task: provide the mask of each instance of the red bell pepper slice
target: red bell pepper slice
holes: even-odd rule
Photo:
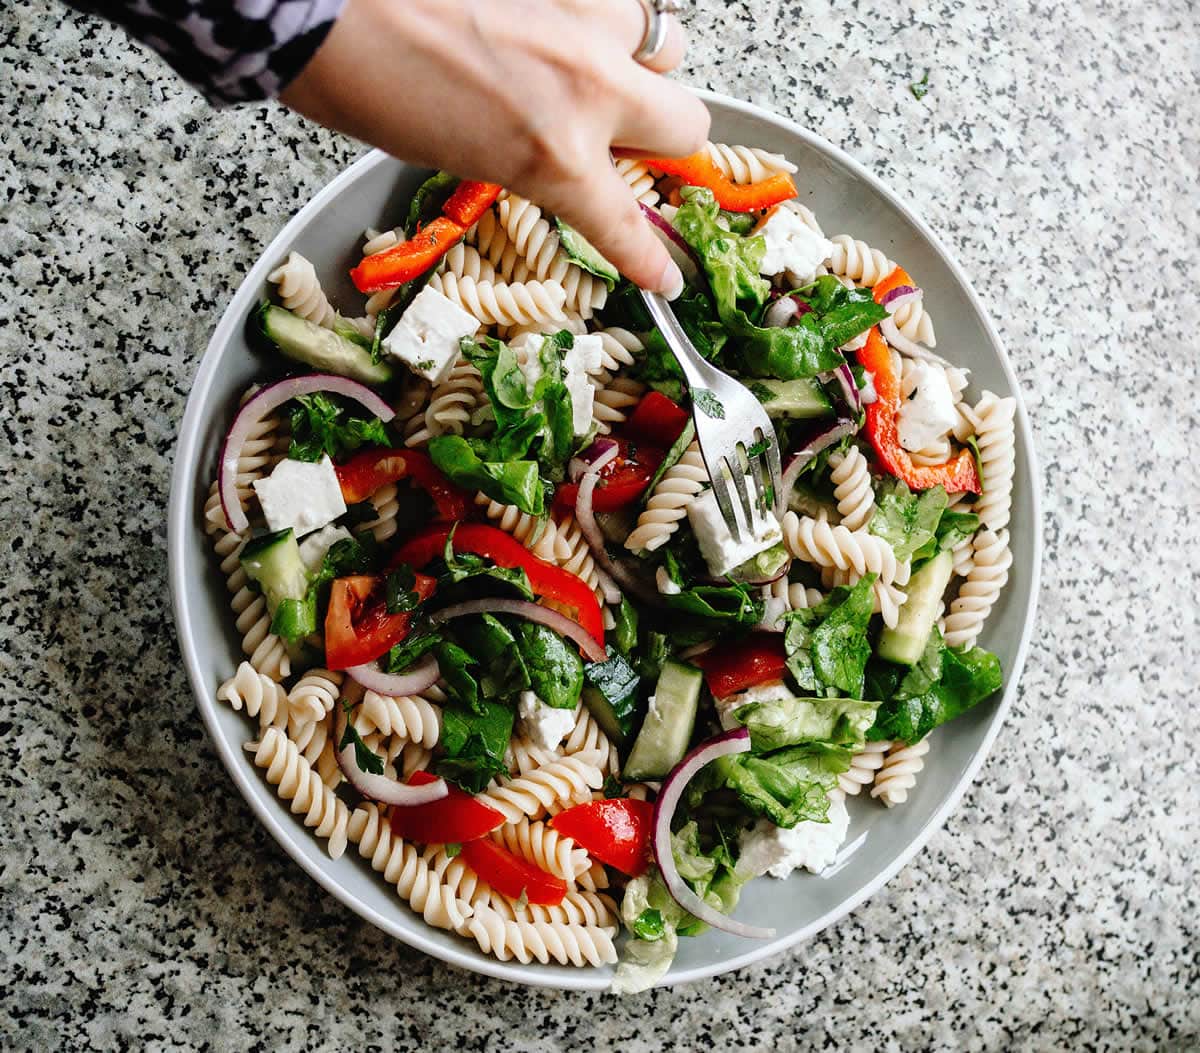
[[[688,413],[664,394],[651,390],[641,400],[625,423],[624,432],[631,437],[668,449],[673,445],[683,432],[690,418]]]
[[[693,660],[703,669],[706,682],[714,698],[721,699],[751,687],[782,678],[786,667],[786,657],[782,635],[755,633],[738,642],[716,648]]]
[[[422,567],[443,554],[447,537],[454,529],[454,550],[477,554],[504,568],[520,567],[526,571],[532,590],[541,597],[574,610],[577,622],[604,648],[603,618],[600,606],[592,589],[579,577],[534,556],[521,543],[503,530],[484,524],[460,522],[456,524],[433,524],[419,532],[402,546],[392,559],[391,566],[407,563],[415,568]]]
[[[381,487],[406,478],[410,479],[433,498],[439,518],[449,520],[463,519],[472,505],[468,493],[447,479],[433,463],[427,454],[412,450],[375,449],[361,452],[335,468],[344,500],[348,504],[354,504],[367,499]]]
[[[647,488],[664,455],[661,449],[634,443],[622,438],[617,438],[619,453],[600,470],[597,484],[593,492],[592,507],[594,512],[607,513],[616,511],[638,500]],[[563,513],[574,513],[579,489],[579,484],[563,484],[555,492],[555,509]]]
[[[476,874],[494,889],[513,900],[520,900],[523,895],[528,904],[549,906],[561,904],[567,890],[565,881],[514,854],[501,845],[487,838],[462,843],[461,858]]]
[[[908,273],[901,267],[895,266],[893,270],[875,285],[872,290],[875,302],[882,305],[884,301],[884,297],[895,288],[906,286],[917,288],[916,284]]]
[[[856,352],[859,363],[873,375],[877,400],[865,407],[865,429],[880,463],[890,473],[900,478],[913,490],[921,491],[940,484],[948,493],[967,492],[981,494],[982,489],[974,456],[969,449],[964,449],[949,461],[939,465],[925,466],[914,465],[908,453],[900,444],[898,432],[898,417],[901,401],[899,378],[893,370],[889,349],[877,329],[871,328],[865,346]]]
[[[496,200],[502,190],[500,184],[463,180],[443,205],[443,215],[466,229],[471,227]]]
[[[410,239],[384,252],[365,257],[358,266],[350,270],[350,277],[359,291],[368,294],[399,286],[421,275],[431,268],[464,236],[467,228],[442,215],[423,227]]]
[[[653,823],[653,805],[647,801],[623,798],[586,802],[559,813],[550,820],[550,826],[560,834],[571,838],[593,858],[611,866],[632,877],[641,875],[648,867]]]
[[[392,808],[390,819],[392,832],[402,839],[424,844],[437,843],[461,843],[482,837],[505,822],[504,815],[456,787],[448,784],[448,795],[438,800],[420,805]],[[434,774],[424,771],[416,771],[407,779],[410,785],[421,785],[436,781]]]
[[[677,176],[690,185],[706,187],[711,190],[718,205],[723,209],[734,212],[750,212],[768,208],[795,197],[798,192],[789,174],[780,173],[755,183],[739,184],[732,181],[715,165],[704,151],[684,158],[661,158],[645,159],[644,163],[667,174]]]
[[[392,614],[387,611],[385,593],[385,577],[375,575],[356,575],[337,579],[332,584],[324,628],[326,667],[332,670],[341,670],[375,660],[407,636],[413,616],[412,612]],[[436,579],[418,573],[415,577],[414,590],[423,601],[433,594]]]

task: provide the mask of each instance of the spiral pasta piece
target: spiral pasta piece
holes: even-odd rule
[[[601,574],[596,565],[590,548],[580,526],[572,514],[567,513],[557,523],[557,532],[562,551],[566,554],[554,560],[559,566],[583,580],[596,594],[601,605],[611,598],[607,593]],[[615,598],[619,602],[619,592]]]
[[[468,238],[493,267],[501,280],[507,282],[520,282],[530,278],[530,268],[500,220],[494,207],[486,211],[469,234]]]
[[[247,507],[247,503],[256,500],[252,484],[267,475],[286,454],[291,442],[290,422],[281,414],[276,412],[267,415],[253,425],[239,452],[235,479],[236,493],[244,511]],[[203,511],[206,533],[211,534],[230,530],[220,499],[218,482],[213,480]],[[239,408],[261,389],[258,385],[251,385],[239,399]]]
[[[902,335],[908,339],[931,348],[936,347],[936,337],[932,320],[925,308],[922,300],[916,300],[900,306],[893,316],[893,321]]]
[[[618,158],[614,162],[617,171],[631,189],[636,200],[648,207],[653,207],[660,201],[660,196],[655,188],[655,177],[646,164],[640,160],[629,158]]]
[[[708,476],[698,442],[693,441],[678,462],[664,473],[639,517],[634,529],[625,541],[625,547],[631,551],[654,551],[667,543],[687,514],[687,507],[708,483]]]
[[[877,579],[873,584],[873,613],[881,614],[886,626],[894,628],[898,621],[899,611],[907,599],[906,592],[895,582],[887,582]],[[855,585],[861,576],[854,569],[840,570],[834,567],[822,567],[821,572],[822,587],[830,590],[837,587]],[[897,564],[905,569],[903,574],[907,574],[908,564]]]
[[[785,544],[793,556],[821,567],[853,572],[853,581],[867,573],[876,573],[884,583],[907,584],[909,573],[908,562],[897,560],[891,546],[883,539],[863,530],[852,531],[843,525],[832,526],[827,522],[806,516],[800,517],[790,510],[785,514],[782,525]]]
[[[373,802],[359,806],[350,817],[348,831],[349,839],[357,843],[360,856],[369,860],[372,868],[383,876],[426,922],[435,927],[465,933],[467,920],[473,914],[470,904],[462,901],[429,864],[416,847],[394,836],[387,819]]]
[[[236,711],[240,712],[244,707],[249,717],[257,717],[261,727],[274,726],[282,728],[289,722],[289,702],[287,693],[279,683],[257,671],[248,661],[242,661],[234,675],[221,684],[216,693],[217,700],[226,702]]]
[[[294,251],[288,254],[287,260],[268,275],[268,281],[277,285],[281,303],[285,308],[298,316],[325,328],[332,328],[338,316],[323,290],[313,264],[301,254]]]
[[[548,749],[537,744],[520,734],[514,734],[507,745],[503,760],[511,774],[524,775],[556,760],[560,755],[557,751]]]
[[[382,543],[394,536],[397,530],[396,517],[399,511],[399,487],[394,483],[388,483],[376,490],[368,499],[376,514],[373,518],[354,525],[353,532],[360,535],[370,533],[376,542]]]
[[[596,966],[615,963],[618,955],[614,944],[615,929],[593,926],[536,921],[508,920],[491,907],[479,906],[467,926],[482,951],[505,961],[515,958],[526,965],[535,959],[544,964],[553,960],[563,965]]]
[[[832,468],[831,478],[835,486],[834,495],[843,526],[852,531],[860,530],[868,524],[875,511],[874,495],[868,461],[858,446],[850,446],[846,453],[837,453],[830,456],[829,461]]]
[[[515,822],[522,817],[539,818],[559,804],[567,806],[590,799],[590,792],[603,786],[604,776],[600,766],[606,760],[601,754],[579,754],[562,758],[528,773],[513,778],[494,781],[478,799],[501,813],[508,822]]]
[[[979,450],[983,492],[977,500],[973,510],[980,517],[980,527],[996,533],[1006,527],[1010,521],[1012,487],[1015,470],[1015,398],[999,398],[986,390],[981,400],[974,408],[976,440]]]
[[[260,740],[246,744],[246,749],[253,752],[255,766],[266,769],[267,782],[275,786],[279,797],[290,802],[293,814],[303,814],[304,825],[313,829],[316,836],[327,839],[329,856],[337,860],[346,848],[349,813],[345,804],[321,780],[317,773],[301,755],[295,744],[279,728],[271,727],[264,730]]]
[[[419,695],[394,697],[367,690],[354,715],[354,725],[361,735],[376,731],[392,738],[417,742],[430,751],[438,743],[441,730],[441,709]]]
[[[493,890],[485,903],[486,907],[494,910],[507,920],[541,922],[570,925],[595,926],[615,930],[619,923],[619,917],[615,903],[609,895],[589,890],[569,889],[559,904],[533,904],[521,905],[511,898]],[[476,898],[472,904],[479,907],[481,900]]]
[[[407,424],[405,430],[405,444],[410,447],[425,445],[433,436],[444,434],[461,434],[476,408],[484,398],[482,380],[478,369],[461,356],[445,381],[433,388],[425,414],[414,416]]]
[[[831,239],[834,247],[828,266],[830,273],[848,278],[867,286],[873,286],[894,269],[895,265],[887,256],[867,244],[848,235],[837,235]]]
[[[477,318],[483,325],[524,325],[552,319],[566,319],[564,305],[567,299],[567,292],[563,285],[554,281],[498,282],[477,281],[465,276],[460,278],[450,273],[439,273],[432,276],[428,284]]]
[[[781,173],[790,174],[797,171],[797,167],[783,156],[759,148],[710,142],[705,145],[705,152],[714,165],[730,180],[739,184],[759,182]]]
[[[586,704],[580,704],[576,712],[576,724],[561,747],[563,754],[568,756],[581,753],[596,754],[604,757],[603,770],[605,774],[616,775],[620,767],[617,748],[600,726]]]
[[[863,788],[871,786],[878,771],[884,763],[884,756],[891,747],[891,741],[868,741],[851,756],[850,769],[838,775],[838,786],[845,795],[857,796]]]
[[[484,513],[497,527],[511,534],[537,557],[552,562],[568,559],[571,555],[571,547],[562,536],[557,523],[550,516],[540,517],[523,512],[514,505],[505,505],[495,501],[480,491],[474,500],[478,506],[484,509]]]
[[[494,282],[497,276],[496,271],[491,261],[482,255],[476,247],[459,242],[447,252],[439,266],[439,273],[448,273],[458,278],[468,277],[477,282]]]
[[[590,868],[591,862],[586,852],[571,839],[560,834],[546,823],[523,816],[494,830],[487,836],[518,856],[573,885],[576,878]]]
[[[889,808],[907,801],[908,792],[916,783],[916,776],[925,766],[924,758],[931,748],[927,737],[910,746],[901,742],[889,743],[889,748],[875,777],[870,796],[881,800]]]
[[[644,384],[630,378],[617,376],[601,387],[596,385],[593,408],[593,418],[598,434],[609,434],[614,426],[623,423],[631,410],[637,405],[646,389]]]
[[[288,693],[289,710],[302,722],[320,720],[330,712],[339,697],[343,676],[341,672],[318,668],[307,671],[292,687]]]
[[[958,596],[951,602],[949,612],[945,619],[944,635],[948,647],[973,646],[988,616],[1008,579],[1008,574],[1013,560],[1006,529],[997,533],[981,528],[973,543],[973,566],[959,590]]]
[[[610,383],[614,374],[635,362],[635,356],[645,348],[640,338],[631,331],[617,327],[596,330],[595,335],[600,336],[601,344],[600,370],[590,375],[593,384],[598,387],[604,387]]]

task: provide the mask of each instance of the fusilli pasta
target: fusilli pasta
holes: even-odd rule
[[[829,264],[829,270],[832,274],[849,278],[866,286],[872,286],[892,271],[895,265],[887,256],[867,244],[848,235],[838,235],[831,238],[834,248]]]
[[[638,519],[636,526],[625,541],[625,547],[631,551],[654,551],[667,543],[687,514],[687,507],[708,483],[708,476],[698,442],[693,441],[678,462],[664,473]]]
[[[780,173],[794,173],[798,168],[783,156],[759,148],[710,142],[705,146],[705,151],[714,164],[724,175],[735,183],[744,184],[762,181]]]
[[[974,408],[976,441],[978,445],[983,487],[983,492],[975,503],[973,511],[979,516],[981,528],[995,532],[1000,531],[1008,525],[1010,517],[1012,487],[1015,468],[1015,399],[1001,398],[986,390],[981,400]]]
[[[332,328],[338,316],[323,290],[313,264],[299,253],[291,252],[285,262],[268,275],[268,281],[277,285],[281,302],[286,309],[303,318],[325,328]]]
[[[891,744],[875,777],[870,796],[881,800],[888,808],[907,801],[908,792],[916,783],[916,776],[924,767],[924,758],[931,748],[927,737],[911,746],[898,742]]]
[[[508,326],[529,324],[541,321],[566,319],[564,305],[567,299],[567,292],[561,284],[553,281],[500,282],[478,281],[466,276],[458,277],[449,273],[436,273],[431,278],[428,285],[473,315],[483,324]]]
[[[863,788],[872,785],[878,771],[884,763],[884,756],[891,746],[889,741],[867,741],[859,750],[852,755],[849,770],[838,775],[838,785],[844,794],[857,796]]]
[[[535,555],[548,561],[557,562],[568,559],[571,554],[570,546],[562,536],[557,524],[551,516],[537,517],[521,511],[513,505],[502,505],[481,492],[476,497],[476,504],[483,509],[486,516],[500,528],[513,535]]]
[[[407,424],[405,430],[405,444],[410,447],[424,446],[433,436],[443,434],[461,434],[475,409],[484,398],[482,380],[478,369],[465,359],[460,358],[445,381],[433,388],[425,414],[414,416]]]
[[[860,530],[868,524],[875,511],[874,495],[869,467],[866,457],[857,446],[851,446],[845,454],[837,453],[830,456],[829,462],[832,467],[831,478],[835,485],[834,494],[841,519],[841,525],[852,531]]]
[[[1012,554],[1008,544],[1008,534],[1005,529],[997,533],[981,528],[974,539],[972,555],[973,566],[961,586],[957,597],[951,602],[949,614],[945,618],[945,643],[951,647],[970,646],[974,644],[986,619],[1008,579],[1008,573],[1012,563]]]
[[[441,727],[441,709],[419,695],[394,697],[367,690],[354,715],[354,725],[361,735],[378,730],[382,735],[418,743],[430,750],[438,743]]]
[[[590,799],[590,792],[603,786],[604,776],[601,767],[606,758],[598,753],[589,754],[581,753],[558,759],[538,769],[511,779],[501,779],[493,782],[479,799],[505,816],[506,821],[515,822],[523,816],[538,818],[560,803],[571,804]]]
[[[561,835],[544,822],[523,817],[510,822],[492,831],[488,836],[515,854],[571,884],[592,866],[587,853],[570,838]]]
[[[470,920],[469,930],[483,952],[491,954],[503,961],[515,958],[522,963],[555,961],[561,964],[578,966],[610,964],[618,960],[614,943],[615,930],[601,927],[535,921],[509,920],[490,907],[480,906]]]

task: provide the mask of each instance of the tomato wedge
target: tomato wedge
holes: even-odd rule
[[[633,438],[668,449],[675,443],[687,425],[689,414],[672,400],[660,392],[651,390],[642,398],[624,426],[625,433]]]
[[[465,518],[471,503],[468,493],[447,479],[424,452],[410,450],[374,449],[360,452],[343,464],[337,465],[336,470],[344,501],[348,504],[358,503],[367,499],[381,487],[408,478],[430,495],[437,509],[438,518],[450,520]]]
[[[332,584],[324,628],[327,669],[340,670],[373,661],[407,636],[412,619],[412,612],[393,614],[387,612],[385,594],[385,577],[380,575],[358,575],[336,579]],[[434,592],[435,579],[417,573],[414,588],[423,602]]]
[[[738,642],[716,648],[694,660],[704,671],[706,683],[715,698],[722,699],[750,687],[781,678],[786,668],[786,658],[782,634],[755,633]]]
[[[532,589],[538,596],[573,609],[580,625],[603,647],[604,643],[603,616],[593,590],[579,577],[534,556],[516,539],[504,531],[485,524],[459,522],[455,524],[433,524],[419,532],[403,545],[393,557],[390,565],[407,564],[415,568],[423,567],[443,554],[447,537],[454,530],[454,549],[459,552],[470,552],[491,560],[498,566],[507,568],[520,567],[526,571]]]
[[[504,824],[504,815],[450,784],[447,797],[426,804],[404,807],[393,807],[391,811],[391,827],[394,834],[406,840],[424,844],[437,843],[456,843],[473,841]],[[425,771],[416,771],[410,777],[407,782],[412,785],[423,785],[437,780],[434,775]]]
[[[617,438],[618,448],[617,456],[611,460],[600,470],[597,484],[593,492],[593,511],[604,513],[616,511],[638,500],[645,491],[664,456],[662,449],[631,442],[627,439]],[[555,508],[560,512],[574,512],[579,490],[578,484],[563,484],[555,493]]]
[[[510,852],[501,845],[487,838],[462,843],[461,856],[470,868],[493,888],[511,899],[519,900],[523,895],[529,904],[554,906],[562,902],[567,889],[565,881]]]
[[[651,802],[626,798],[618,798],[586,802],[559,813],[550,820],[550,826],[560,834],[571,838],[593,858],[612,866],[633,878],[646,871],[649,860],[654,808]]]

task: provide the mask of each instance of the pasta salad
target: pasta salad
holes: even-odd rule
[[[369,232],[352,280],[367,300],[356,312],[329,302],[313,263],[293,251],[269,276],[271,293],[252,320],[271,362],[231,419],[204,512],[246,658],[216,694],[254,724],[247,757],[335,858],[354,850],[430,925],[453,931],[499,959],[616,967],[614,988],[640,991],[665,975],[681,939],[716,927],[754,940],[773,933],[736,919],[745,882],[831,867],[850,828],[849,799],[900,806],[916,785],[939,726],[992,696],[1003,683],[999,661],[976,641],[1008,578],[1015,402],[986,392],[971,397],[967,372],[941,357],[921,289],[903,267],[852,235],[827,236],[798,196],[795,165],[754,147],[712,144],[695,157],[615,162],[688,280],[674,310],[701,354],[741,380],[770,413],[785,454],[783,511],[733,536],[720,516],[696,439],[692,413],[724,414],[711,391],[690,391],[634,289],[575,230],[504,188],[436,173],[422,183],[395,229]]]

